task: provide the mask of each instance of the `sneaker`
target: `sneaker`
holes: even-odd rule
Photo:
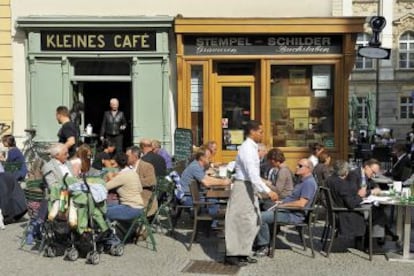
[[[4,218],[2,214],[2,210],[0,208],[0,229],[3,230],[5,229],[4,220]]]
[[[269,250],[268,246],[263,246],[259,247],[254,253],[254,256],[258,257],[262,257],[270,255],[269,254]]]

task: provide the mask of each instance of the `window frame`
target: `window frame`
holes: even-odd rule
[[[403,69],[410,70],[414,69],[414,56],[413,59],[410,59],[410,54],[414,55],[414,31],[409,30],[402,33],[398,40],[398,49],[399,53],[398,56],[398,68]],[[402,54],[405,55],[406,60],[402,60],[401,57]],[[401,48],[401,44],[405,44],[405,49]],[[404,35],[405,37],[407,34],[407,39],[403,39]],[[410,48],[410,44],[413,44],[413,48]],[[405,62],[404,66],[402,66],[402,62]],[[413,63],[411,67],[410,63]]]

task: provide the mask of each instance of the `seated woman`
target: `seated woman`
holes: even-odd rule
[[[99,175],[100,171],[97,170],[92,167],[91,166],[91,162],[92,152],[90,146],[87,144],[83,144],[78,147],[74,158],[70,161],[72,165],[75,177],[76,176],[82,176],[86,174],[91,175]]]
[[[318,164],[319,160],[318,159],[319,155],[325,150],[324,145],[321,144],[316,142],[309,145],[309,149],[311,154],[308,159],[311,161],[314,167]]]
[[[319,160],[318,164],[315,167],[313,173],[314,176],[318,184],[318,186],[326,186],[325,184],[328,177],[332,174],[332,170],[330,166],[331,158],[331,157],[328,153],[324,152],[323,152],[319,155],[318,160]]]
[[[271,167],[268,174],[268,180],[264,182],[269,186],[272,191],[276,192],[278,196],[278,200],[282,200],[291,194],[293,190],[294,182],[292,177],[292,173],[288,167],[284,162],[286,161],[284,154],[281,150],[277,148],[272,148],[267,154],[267,158],[268,162]],[[266,210],[275,204],[274,202],[268,198],[263,200],[262,209]]]
[[[5,161],[7,164],[8,162],[17,164],[19,167],[19,169],[13,172],[12,172],[16,179],[16,180],[20,181],[25,179],[28,171],[26,166],[25,159],[21,151],[16,146],[16,144],[14,136],[10,135],[4,135],[2,139],[2,142],[4,146],[8,148],[8,151],[7,158]]]
[[[151,142],[152,144],[154,154],[155,153],[163,157],[165,161],[167,170],[171,170],[173,168],[172,163],[172,159],[169,153],[165,149],[161,147],[161,145],[160,141],[156,140],[152,140]]]
[[[113,167],[113,159],[112,157],[115,150],[115,144],[111,141],[107,139],[106,138],[103,142],[103,146],[102,144],[103,149],[102,151],[97,153],[92,164],[92,167],[98,170],[103,170],[101,169],[105,168]]]
[[[143,190],[138,174],[133,170],[132,170],[127,167],[128,157],[125,153],[120,153],[115,156],[115,162],[121,171],[118,174],[105,184],[108,191],[115,189],[119,197],[119,204],[108,203],[107,214],[107,218],[112,221],[115,220],[119,220],[126,221],[131,220],[143,213],[144,203],[141,194]]]

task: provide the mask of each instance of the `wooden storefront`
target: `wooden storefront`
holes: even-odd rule
[[[308,144],[315,142],[323,143],[334,158],[347,158],[348,148],[348,77],[354,65],[356,35],[362,31],[366,18],[359,17],[331,18],[262,18],[258,19],[224,18],[178,18],[174,21],[177,43],[178,127],[193,129],[193,143],[197,146],[209,140],[217,140],[219,149],[215,161],[227,162],[234,159],[238,146],[243,140],[242,128],[247,119],[257,119],[263,123],[265,131],[264,143],[270,147],[279,147],[284,151],[289,165],[293,167],[297,159],[309,156]]]

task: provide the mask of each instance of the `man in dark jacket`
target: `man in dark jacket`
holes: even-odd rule
[[[157,177],[164,176],[167,174],[166,162],[165,161],[163,157],[153,152],[153,147],[150,139],[142,139],[140,142],[140,149],[142,150],[143,154],[142,158],[141,159],[153,165]]]
[[[346,179],[349,171],[347,162],[338,159],[333,166],[334,172],[326,181],[326,185],[330,190],[335,207],[346,208],[351,209],[359,207],[363,199],[358,194],[355,186],[350,184]],[[366,226],[364,217],[362,213],[354,212],[341,212],[338,214],[339,222],[339,230],[340,234],[349,237],[358,237],[364,235]]]
[[[350,171],[346,179],[349,181],[350,187],[350,191],[357,194],[359,197],[363,198],[369,196],[370,194],[374,195],[378,195],[381,191],[378,185],[372,179],[376,175],[380,173],[380,164],[378,160],[374,159],[370,159],[364,162],[363,166]],[[385,234],[385,226],[387,221],[387,217],[384,211],[384,206],[373,206],[372,212],[373,230],[373,237],[384,238]]]
[[[408,179],[411,175],[412,174],[412,170],[411,161],[406,151],[406,146],[402,144],[395,144],[392,148],[392,153],[395,158],[395,160],[392,167],[389,171],[387,171],[385,175],[387,176],[391,176],[394,181],[404,181]]]
[[[119,100],[113,97],[110,101],[110,106],[111,110],[105,112],[104,115],[100,133],[100,139],[103,140],[106,138],[111,141],[116,145],[116,153],[123,152],[123,132],[126,128],[127,123],[123,112],[119,110]]]

